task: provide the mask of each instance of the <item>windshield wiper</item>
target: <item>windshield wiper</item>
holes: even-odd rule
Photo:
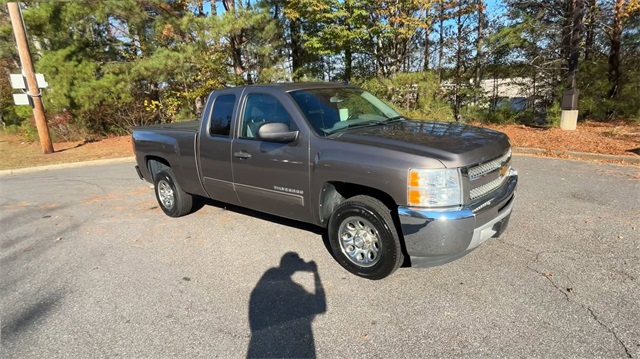
[[[390,122],[399,120],[403,120],[408,119],[404,116],[400,115],[396,116],[394,116],[380,121],[383,122]]]
[[[395,116],[393,117],[380,120],[373,120],[367,121],[348,124],[343,127],[338,128],[330,131],[324,131],[328,135],[351,128],[372,126],[381,125],[405,119],[405,116]]]

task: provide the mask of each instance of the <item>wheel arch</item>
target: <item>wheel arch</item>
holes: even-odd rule
[[[318,213],[320,217],[320,226],[327,228],[330,216],[334,211],[336,207],[349,198],[359,195],[366,195],[378,199],[389,209],[400,240],[401,249],[405,259],[402,266],[410,266],[410,262],[405,243],[398,214],[398,205],[391,195],[379,189],[363,185],[353,183],[334,181],[328,181],[323,184],[320,196]]]
[[[146,167],[150,176],[150,179],[152,183],[155,181],[155,175],[161,171],[171,167],[169,161],[164,158],[157,156],[150,155],[145,157]]]
[[[329,218],[337,206],[344,201],[352,197],[359,195],[366,195],[378,199],[394,213],[397,213],[397,209],[398,205],[391,195],[381,190],[371,187],[354,183],[334,181],[329,181],[324,183],[320,194],[319,205],[319,210],[320,222],[323,226],[327,225]]]

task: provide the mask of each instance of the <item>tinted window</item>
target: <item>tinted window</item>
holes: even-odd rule
[[[213,107],[210,128],[210,135],[219,135],[228,136],[230,133],[230,128],[236,95],[223,95],[216,98]]]
[[[282,122],[287,124],[291,129],[291,116],[281,103],[274,97],[269,94],[248,94],[243,116],[241,137],[250,138],[257,138],[257,131],[262,124],[272,122]]]

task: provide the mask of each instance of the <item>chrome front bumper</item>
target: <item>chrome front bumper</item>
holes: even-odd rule
[[[491,197],[467,207],[445,210],[439,210],[411,207],[399,207],[398,212],[406,248],[411,260],[411,265],[415,267],[425,267],[441,265],[462,257],[490,238],[500,236],[507,226],[512,210],[518,178],[516,170],[511,170],[506,181]]]

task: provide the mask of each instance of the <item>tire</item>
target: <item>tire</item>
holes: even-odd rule
[[[391,210],[380,201],[372,197],[360,195],[351,198],[338,205],[331,216],[328,225],[328,237],[334,255],[339,264],[355,275],[372,280],[382,279],[392,274],[402,263],[404,259],[401,248],[400,239],[391,214]]]
[[[172,171],[170,168],[166,168],[155,175],[154,180],[154,190],[159,206],[165,214],[171,217],[180,217],[190,213],[192,211],[193,203],[193,196],[185,192],[177,185]]]

